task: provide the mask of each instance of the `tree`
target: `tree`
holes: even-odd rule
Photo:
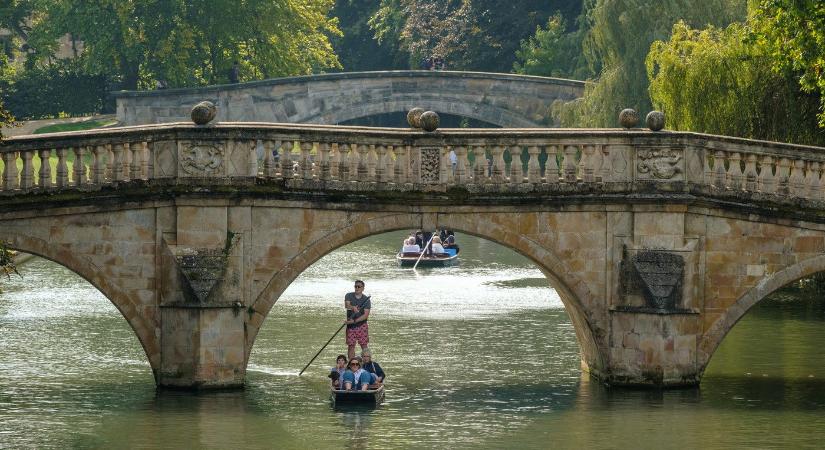
[[[819,97],[801,92],[797,80],[772,70],[772,58],[764,45],[751,38],[750,27],[736,22],[723,29],[712,27],[701,30],[692,29],[682,21],[673,26],[671,40],[654,42],[646,61],[653,104],[667,114],[669,127],[674,129],[807,144],[822,144],[825,140],[825,132],[817,130],[816,114]]]
[[[597,81],[587,87],[583,98],[565,105],[555,105],[554,116],[566,126],[595,127],[616,126],[619,111],[625,108],[633,108],[642,113],[650,110],[652,106],[648,92],[648,82],[645,64],[645,58],[653,41],[668,39],[674,23],[681,19],[692,26],[703,27],[707,25],[725,26],[735,20],[743,20],[746,14],[746,0],[663,0],[652,7],[648,0],[588,0],[586,7],[586,20],[587,34],[583,44],[585,56],[594,72],[599,73]]]
[[[118,0],[52,0],[39,3],[35,12],[43,15],[43,19],[31,32],[53,40],[70,32],[83,41],[87,70],[91,73],[113,74],[122,78],[123,88],[152,87],[155,80],[165,80],[172,87],[220,83],[228,80],[229,70],[236,61],[241,63],[241,79],[250,79],[311,73],[316,70],[340,67],[327,35],[340,33],[335,20],[326,16],[335,0],[252,0],[241,2],[234,1],[140,0],[125,2]]]
[[[403,69],[408,68],[409,60],[409,54],[399,47],[399,41],[395,39],[378,39],[370,23],[370,19],[376,15],[381,4],[381,0],[337,0],[332,13],[339,21],[339,26],[342,32],[342,37],[332,37],[332,45],[340,60],[343,70],[348,71],[357,71]]]
[[[12,274],[20,275],[18,271],[14,262],[13,256],[11,252],[10,252],[6,243],[0,240],[0,275],[5,275],[7,279],[10,279]]]
[[[521,41],[520,47],[516,52],[516,61],[513,66],[513,70],[517,73],[533,75],[560,77],[576,79],[584,79],[592,76],[593,74],[582,54],[582,42],[584,34],[581,29],[566,32],[565,22],[561,14],[556,14],[548,20],[546,28],[537,27],[535,34],[529,38]]]
[[[753,23],[756,37],[768,47],[773,62],[772,67],[777,71],[791,72],[799,75],[799,84],[805,92],[818,92],[821,100],[819,119],[819,125],[825,128],[825,3],[817,0],[759,0],[756,5]]]

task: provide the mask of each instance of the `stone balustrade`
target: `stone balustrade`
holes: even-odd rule
[[[133,182],[200,184],[281,183],[287,188],[318,190],[406,190],[441,191],[460,186],[471,192],[625,191],[640,186],[671,191],[699,188],[718,193],[771,195],[777,198],[824,200],[825,149],[690,133],[605,129],[444,129],[432,134],[416,130],[281,124],[231,123],[203,126],[179,123],[11,138],[0,145],[3,169],[0,190],[4,195],[67,189],[87,189]]]

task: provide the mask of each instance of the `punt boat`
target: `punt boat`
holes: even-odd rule
[[[377,387],[379,388],[362,391],[352,391],[331,389],[331,400],[333,407],[344,405],[359,405],[376,407],[382,403],[384,399],[384,384]]]
[[[396,259],[400,267],[413,267],[420,258],[420,262],[418,262],[418,267],[445,267],[458,264],[459,260],[459,249],[449,248],[445,249],[446,253],[421,256],[420,252],[397,252]]]

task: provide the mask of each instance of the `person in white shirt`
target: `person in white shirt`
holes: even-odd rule
[[[415,239],[414,238],[410,238],[406,240],[405,239],[404,244],[402,251],[404,253],[419,253],[421,250],[419,246],[415,243]]]
[[[439,237],[433,237],[431,247],[432,253],[437,254],[442,254],[446,253],[446,252]]]

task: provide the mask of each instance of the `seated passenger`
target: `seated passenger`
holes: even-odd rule
[[[343,385],[345,390],[369,390],[369,385],[374,383],[375,377],[373,374],[361,368],[361,364],[358,359],[352,358],[349,363],[349,370],[346,371],[343,376]]]
[[[385,374],[383,370],[380,365],[376,362],[372,361],[371,357],[371,353],[368,349],[362,352],[363,368],[374,375],[374,382],[377,384],[381,384],[385,378]]]
[[[441,239],[438,237],[434,237],[432,240],[431,249],[432,253],[437,254],[442,254],[446,253],[444,247],[442,246]]]
[[[345,355],[341,354],[336,357],[336,367],[332,368],[329,375],[328,375],[332,382],[333,388],[337,389],[341,389],[341,381],[345,372],[347,371],[346,364],[347,360]]]
[[[457,248],[457,246],[455,242],[455,237],[453,232],[449,232],[446,240],[443,241],[443,247],[446,248]]]
[[[402,248],[402,253],[406,253],[410,252],[419,253],[421,249],[420,248],[415,242],[415,238],[409,238],[404,242],[404,246]]]

